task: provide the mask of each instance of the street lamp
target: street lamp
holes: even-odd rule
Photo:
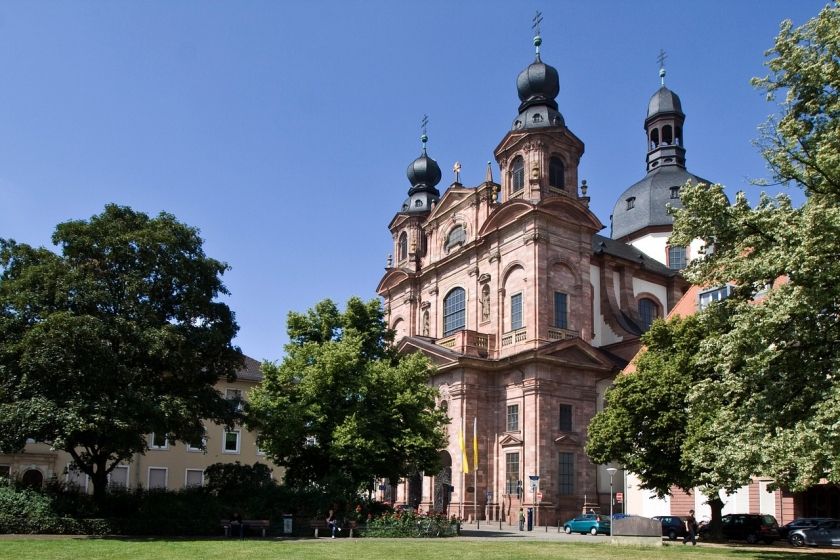
[[[611,538],[613,534],[612,526],[613,518],[613,479],[614,475],[618,470],[614,467],[609,467],[606,469],[610,476],[610,536]]]

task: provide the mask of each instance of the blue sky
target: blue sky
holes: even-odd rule
[[[765,74],[764,56],[785,17],[801,25],[825,4],[809,0],[531,2],[238,1],[101,1],[0,3],[0,237],[46,246],[56,223],[91,216],[113,201],[151,214],[166,211],[201,230],[207,254],[232,265],[225,279],[240,328],[237,344],[254,359],[280,359],[286,342],[285,319],[289,310],[304,310],[327,296],[342,304],[351,294],[371,299],[392,246],[387,226],[409,189],[404,170],[419,153],[420,119],[430,115],[428,152],[444,169],[441,191],[453,180],[452,163],[462,162],[461,182],[472,187],[483,180],[487,161],[517,115],[516,75],[533,60],[531,17],[542,10],[543,60],[559,69],[561,89],[557,101],[569,128],[587,145],[578,176],[588,181],[593,210],[605,225],[620,192],[644,176],[644,119],[648,100],[659,86],[657,58],[660,48],[667,50],[667,86],[680,95],[686,115],[685,134],[688,170],[754,196],[760,191],[748,183],[767,174],[753,143],[759,126],[775,108],[748,84],[751,77]]]

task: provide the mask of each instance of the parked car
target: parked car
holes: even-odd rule
[[[653,519],[659,520],[662,525],[662,535],[667,537],[671,540],[675,540],[680,537],[685,537],[687,533],[684,519],[678,516],[654,516]]]
[[[778,523],[772,515],[762,514],[726,514],[721,519],[723,536],[728,539],[735,540],[744,540],[750,544],[754,544],[760,541],[770,544],[779,538]],[[708,526],[701,529],[701,535],[708,532]]]
[[[833,519],[829,519],[823,521],[815,527],[807,528],[797,528],[790,531],[788,539],[791,544],[795,547],[812,546],[840,546],[840,521]]]
[[[815,527],[825,522],[832,521],[832,518],[820,517],[806,517],[802,518],[798,518],[780,527],[779,528],[779,534],[781,539],[788,539],[789,535],[793,530],[800,529],[807,529]]]
[[[574,532],[584,534],[589,533],[593,535],[600,533],[609,534],[610,530],[610,521],[608,516],[602,516],[598,514],[583,514],[569,520],[564,523],[564,529],[565,533],[569,534]]]

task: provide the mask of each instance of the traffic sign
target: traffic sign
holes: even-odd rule
[[[623,493],[621,492],[617,492],[615,495],[616,502],[618,503],[622,503],[623,501]]]

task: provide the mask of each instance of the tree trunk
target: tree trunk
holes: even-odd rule
[[[93,473],[91,476],[91,481],[93,485],[93,494],[94,502],[99,505],[103,503],[107,491],[108,477],[106,469],[107,460],[103,458],[103,459],[97,461],[93,466]]]
[[[718,540],[722,539],[722,527],[721,525],[722,511],[724,504],[717,494],[708,500],[708,503],[711,509],[711,517],[708,535],[713,539]]]

